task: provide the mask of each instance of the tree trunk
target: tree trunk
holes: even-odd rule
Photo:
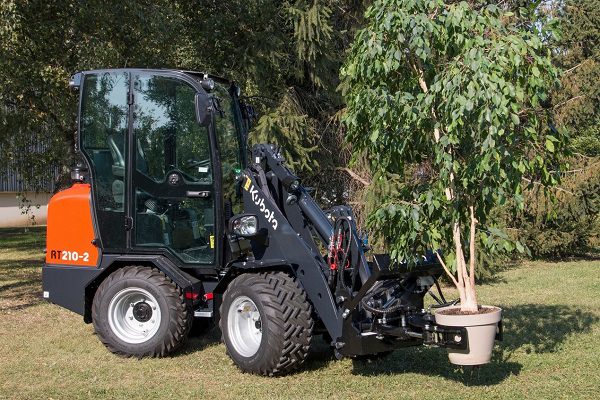
[[[453,239],[455,247],[456,257],[456,279],[447,267],[439,255],[437,254],[438,259],[442,265],[446,273],[451,279],[459,291],[461,311],[465,312],[476,313],[478,309],[477,299],[475,287],[475,278],[474,274],[475,266],[475,233],[477,221],[474,214],[474,208],[471,204],[469,207],[471,224],[470,223],[469,262],[469,271],[467,271],[467,266],[463,251],[464,246],[461,237],[461,227],[459,221],[454,221],[453,226]],[[424,93],[428,93],[428,88],[422,67],[417,58],[412,67],[418,74],[419,85]],[[454,175],[451,171],[449,175],[450,186],[445,188],[444,192],[447,200],[451,201],[455,199],[453,187],[454,181]],[[433,131],[435,143],[439,143],[441,137],[441,133],[437,125]],[[435,111],[432,107],[432,117],[435,122],[437,120]],[[448,152],[452,157],[452,151]]]
[[[463,244],[460,233],[460,224],[455,221],[453,232],[453,236],[456,252],[456,267],[458,279],[456,283],[460,296],[461,311],[466,312],[478,312],[477,298],[475,288],[474,274],[475,252],[475,246],[474,241],[476,222],[473,215],[473,208],[471,205],[470,210],[471,210],[470,243],[470,257],[469,264],[470,274],[467,270],[467,264],[464,255]]]

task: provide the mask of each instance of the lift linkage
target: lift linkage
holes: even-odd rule
[[[448,327],[436,324],[434,315],[423,307],[423,297],[430,288],[430,283],[441,274],[441,266],[437,263],[433,254],[429,254],[422,262],[411,268],[401,264],[392,265],[388,255],[374,255],[370,268],[371,275],[354,296],[344,303],[345,316],[343,335],[335,345],[340,355],[357,355],[370,354],[392,348],[419,345],[424,345],[464,350],[468,350],[468,334],[466,329],[461,327]],[[391,294],[382,301],[388,304],[387,308],[372,307],[369,303],[381,293],[381,288],[390,288]]]
[[[251,164],[239,178],[246,213],[257,214],[263,233],[251,241],[252,256],[237,260],[230,265],[242,268],[261,268],[265,265],[285,264],[300,281],[332,341],[337,355],[352,356],[388,351],[394,348],[421,344],[459,349],[467,349],[467,331],[463,328],[447,327],[436,324],[434,316],[424,308],[423,299],[443,272],[434,253],[430,252],[415,266],[393,263],[388,255],[374,255],[369,262],[364,254],[369,249],[360,235],[351,209],[346,206],[337,206],[325,212],[321,209],[295,174],[288,169],[278,149],[272,145],[261,144],[253,147]]]

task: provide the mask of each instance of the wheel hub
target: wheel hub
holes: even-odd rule
[[[161,319],[161,312],[158,302],[154,296],[146,290],[138,287],[128,287],[115,294],[109,303],[108,312],[108,323],[113,333],[121,340],[130,344],[137,344],[145,342],[152,338],[159,330]]]
[[[248,296],[240,296],[233,301],[228,312],[228,320],[227,324],[228,330],[228,335],[235,350],[243,357],[252,357],[258,352],[262,339],[262,326],[260,313],[255,303]]]
[[[133,315],[136,320],[140,322],[146,322],[150,320],[152,316],[152,308],[149,304],[144,301],[143,301],[136,303],[133,308]]]

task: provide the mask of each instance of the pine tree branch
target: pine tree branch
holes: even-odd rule
[[[554,109],[558,108],[569,103],[578,99],[588,97],[585,95],[579,95],[557,104],[553,106]]]
[[[361,183],[365,186],[368,186],[372,183],[361,177],[353,171],[350,169],[346,167],[338,167],[335,169],[340,170],[345,172],[357,181]]]
[[[563,76],[568,74],[580,67],[586,63],[597,58],[597,56],[593,56],[589,58],[588,58],[580,63],[569,69],[563,72]]]
[[[545,188],[551,189],[555,189],[562,192],[569,194],[574,196],[575,194],[572,192],[563,188],[557,186],[553,187],[549,187],[541,183],[542,182],[533,181],[527,178],[523,177],[522,176],[522,180],[526,181],[528,183],[532,183],[530,184],[541,186]]]

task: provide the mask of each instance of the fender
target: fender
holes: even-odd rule
[[[227,266],[227,271],[220,279],[213,291],[215,295],[224,293],[229,283],[239,275],[246,272],[255,272],[263,270],[279,270],[289,272],[293,274],[292,268],[285,259],[270,259],[268,260],[256,260],[244,262],[240,261],[234,261]]]
[[[157,268],[161,271],[186,293],[190,291],[197,292],[201,290],[202,282],[185,272],[165,256],[159,255],[141,255],[137,254],[123,255],[104,254],[100,266],[96,268],[67,266],[62,265],[46,264],[42,269],[44,296],[47,300],[64,307],[83,316],[86,323],[92,323],[91,310],[94,296],[101,283],[113,272],[128,265],[144,265]],[[193,300],[186,297],[186,301],[192,305]]]
[[[216,286],[212,291],[213,295],[212,312],[213,310],[213,320],[216,324],[221,316],[219,312],[223,294],[231,282],[240,275],[246,273],[255,273],[261,271],[281,271],[286,272],[295,277],[291,264],[290,266],[285,259],[271,259],[269,260],[256,260],[244,262],[240,261],[234,261],[227,266],[227,272],[222,276],[220,278]]]
[[[117,255],[105,254],[104,256],[97,276],[86,284],[85,289],[85,305],[83,314],[85,323],[92,323],[91,312],[91,308],[96,290],[104,280],[112,273],[118,269],[130,265],[144,265],[157,268],[173,281],[184,293],[191,291],[201,285],[201,281],[185,272],[174,263],[166,257],[162,255],[142,255],[138,254],[124,255]],[[192,300],[186,297],[186,300],[191,306]]]

